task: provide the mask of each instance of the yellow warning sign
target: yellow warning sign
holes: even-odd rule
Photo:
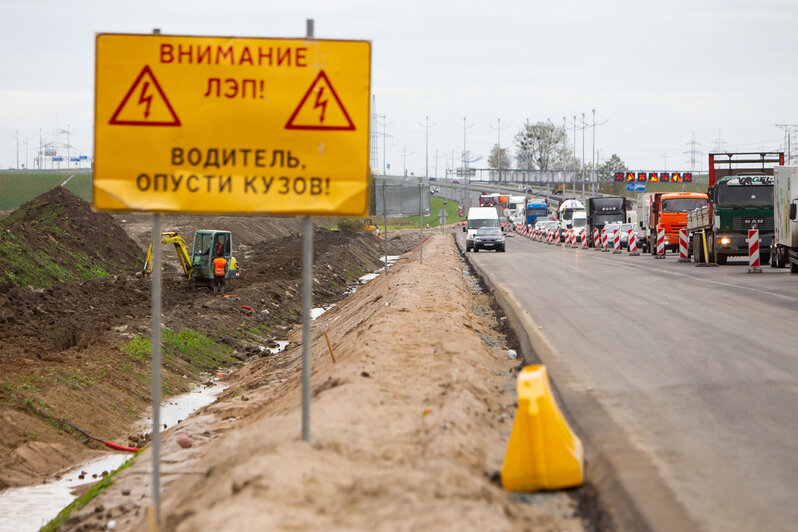
[[[145,66],[134,82],[108,124],[117,125],[179,126],[181,124],[170,104],[148,66]]]
[[[299,104],[287,123],[286,128],[293,129],[328,130],[355,130],[354,126],[347,112],[323,70],[321,71]]]
[[[304,215],[361,215],[368,209],[370,86],[370,43],[366,41],[200,37],[159,35],[99,34],[96,43],[94,206],[99,210],[160,212]]]

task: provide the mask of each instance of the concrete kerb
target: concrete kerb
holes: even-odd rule
[[[494,297],[506,315],[509,327],[515,332],[525,364],[543,363],[547,365],[553,390],[564,415],[575,428],[585,447],[585,484],[592,484],[598,493],[599,505],[611,516],[613,529],[621,531],[697,530],[698,526],[687,514],[685,509],[660,477],[656,466],[632,444],[621,427],[613,420],[590,391],[576,387],[567,367],[557,361],[556,351],[535,322],[512,295],[494,284],[489,276],[465,252],[456,234],[454,240],[460,252]],[[618,469],[609,456],[600,450],[599,440],[631,473],[623,480]],[[630,495],[634,492],[639,497],[644,493],[645,505]]]

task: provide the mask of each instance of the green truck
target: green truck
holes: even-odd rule
[[[774,232],[774,166],[784,165],[784,152],[743,152],[739,153],[709,153],[709,204],[687,214],[687,230],[691,239],[696,263],[711,262],[721,265],[726,264],[729,256],[748,256],[748,229],[758,229],[760,238],[760,255],[763,263],[769,260],[770,247]]]

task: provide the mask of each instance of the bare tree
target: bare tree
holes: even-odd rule
[[[489,168],[503,168],[505,169],[510,167],[511,154],[509,152],[507,148],[499,148],[498,144],[495,144],[491,149],[487,163]]]
[[[518,167],[531,170],[536,169],[544,170],[557,169],[578,168],[579,164],[570,152],[567,134],[563,127],[558,127],[549,121],[540,121],[534,124],[526,120],[523,129],[516,134],[514,140],[516,147],[516,158]]]

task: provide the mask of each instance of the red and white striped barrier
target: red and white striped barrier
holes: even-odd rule
[[[620,254],[621,252],[620,239],[620,231],[616,229],[613,233],[613,254]]]
[[[588,248],[589,239],[588,234],[586,230],[583,230],[581,234],[581,242],[583,250]]]
[[[660,259],[665,259],[665,246],[664,242],[665,236],[665,232],[663,228],[658,228],[657,231],[656,254],[655,258]]]
[[[598,252],[601,248],[600,247],[600,236],[598,228],[593,228],[593,232],[594,246],[593,250]]]
[[[571,230],[570,239],[570,247],[575,248],[577,247],[577,233],[575,230]]]
[[[511,230],[513,226],[511,222],[506,221],[502,221],[501,223],[500,221],[500,227],[504,232],[509,231]]]
[[[759,239],[759,231],[755,229],[749,229],[748,232],[748,240],[747,238],[749,253],[749,262],[748,273],[761,273],[759,248],[760,244]]]
[[[610,250],[608,246],[608,237],[606,229],[602,229],[601,237],[602,251],[603,252],[609,252]]]
[[[547,244],[551,245],[552,243],[552,229],[547,229],[546,242]]]
[[[680,229],[679,234],[679,257],[678,262],[683,263],[691,262],[688,256],[688,235],[686,229]]]
[[[562,247],[564,248],[568,246],[569,244],[570,234],[570,230],[563,234]]]
[[[627,239],[629,254],[631,256],[636,256],[640,255],[637,249],[637,242],[636,233],[633,229],[629,229],[628,236],[628,241]]]

